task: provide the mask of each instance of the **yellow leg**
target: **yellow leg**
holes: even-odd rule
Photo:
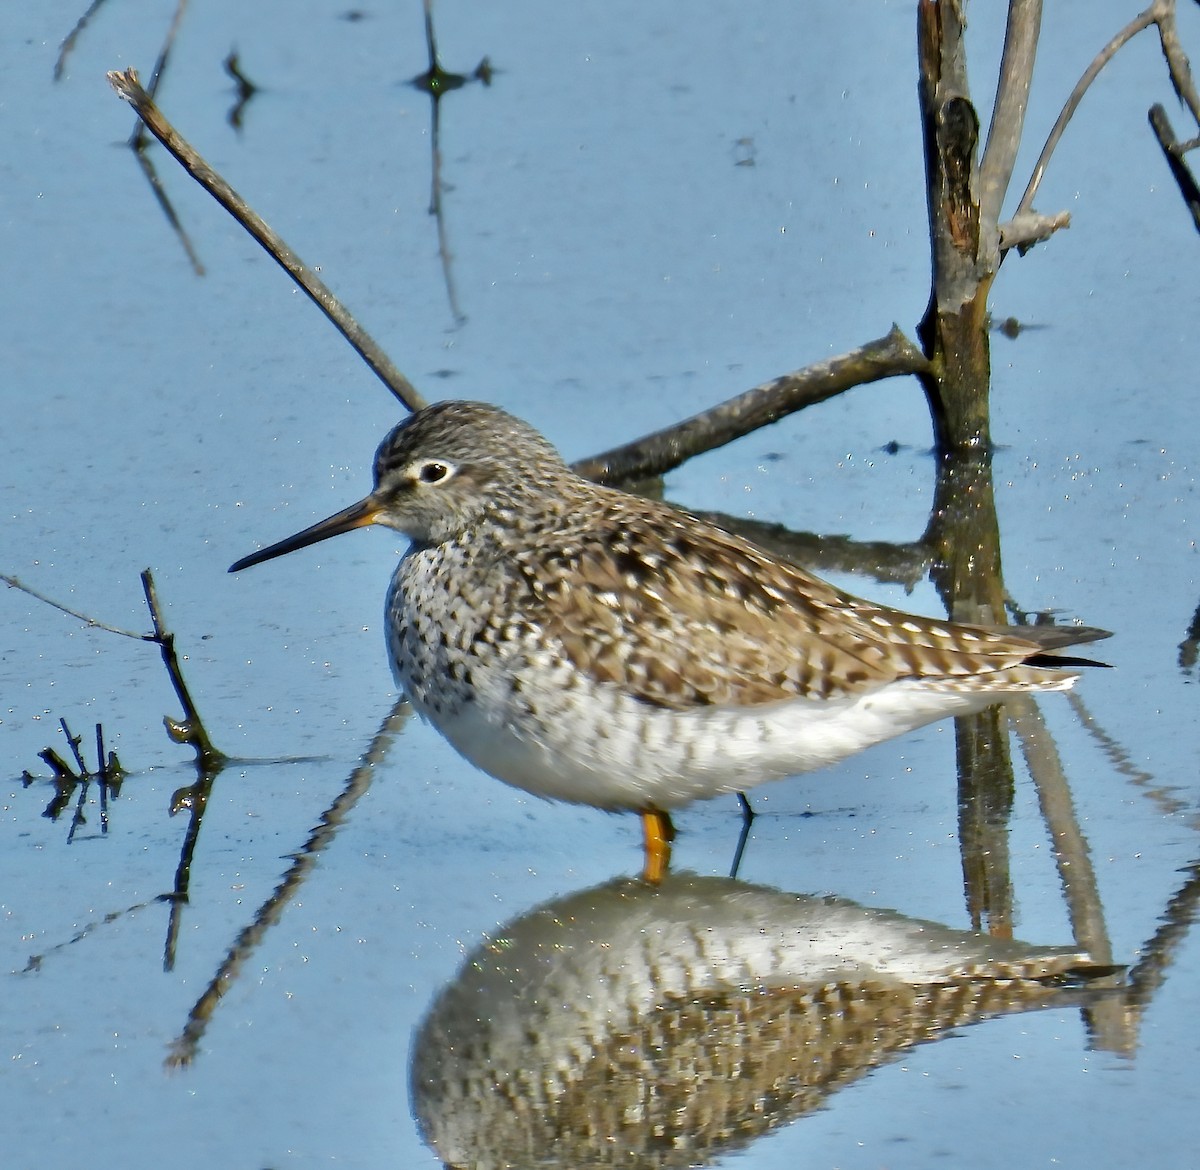
[[[651,884],[660,884],[668,869],[675,830],[668,814],[653,808],[641,809],[644,838],[644,855],[643,880]]]

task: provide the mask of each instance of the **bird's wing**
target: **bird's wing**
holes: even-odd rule
[[[543,543],[539,572],[531,565],[524,576],[533,595],[527,603],[574,664],[597,681],[617,684],[647,702],[679,710],[703,706],[756,706],[798,697],[827,699],[856,694],[902,677],[955,678],[1018,666],[1039,648],[1019,638],[902,613],[854,598],[795,566],[776,559],[742,539],[664,505],[633,508],[617,496],[582,529],[563,533],[556,564],[547,566]]]

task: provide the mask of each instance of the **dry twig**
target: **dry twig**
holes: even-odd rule
[[[895,325],[887,335],[847,353],[770,380],[689,419],[610,451],[574,463],[576,473],[600,483],[618,483],[661,475],[698,454],[717,448],[794,412],[827,399],[857,385],[926,369],[929,364],[918,348]]]
[[[1149,111],[1148,118],[1187,208],[1198,231],[1200,231],[1200,186],[1182,156],[1189,144],[1178,142],[1163,105],[1155,103]]]
[[[998,222],[1003,199],[1007,192],[1022,136],[1041,25],[1042,0],[1011,0],[999,80],[985,147],[979,170],[980,215],[987,224]]]
[[[0,582],[25,593],[43,603],[83,622],[86,626],[99,629],[132,639],[144,641],[157,641],[155,634],[137,633],[102,622],[52,599],[13,576],[0,573]]]
[[[423,397],[320,279],[237,193],[177,132],[140,84],[137,71],[131,68],[124,71],[110,71],[107,76],[115,91],[131,105],[150,131],[197,182],[222,205],[290,276],[321,310],[395,396],[410,410],[420,409],[426,403]]]
[[[1032,204],[1054,150],[1085,94],[1104,67],[1127,42],[1153,24],[1158,27],[1161,46],[1168,65],[1169,74],[1176,93],[1200,123],[1200,102],[1187,60],[1178,39],[1175,21],[1175,0],[1153,0],[1149,7],[1135,17],[1104,46],[1089,65],[1075,86],[1059,114],[1045,142],[1013,219],[1014,224],[1024,216],[1033,212]],[[1008,230],[1009,246],[1020,246],[1023,241],[1015,226]]]
[[[178,721],[165,716],[164,724],[173,742],[190,744],[196,752],[198,765],[207,773],[219,771],[226,761],[226,756],[212,745],[184,679],[174,644],[174,634],[167,629],[162,619],[155,587],[151,572],[148,568],[141,573],[141,581],[154,626],[154,641],[158,644],[173,687],[184,711],[184,718]]]
[[[168,717],[164,720],[169,735],[176,743],[189,743],[195,748],[199,764],[206,770],[218,770],[227,758],[213,746],[206,732],[182,674],[182,669],[174,648],[174,635],[163,622],[151,571],[147,569],[141,575],[142,584],[154,628],[152,633],[137,633],[98,620],[52,599],[10,575],[0,573],[0,581],[94,628],[136,640],[156,643],[159,647],[173,687],[184,710],[184,720],[176,721]]]

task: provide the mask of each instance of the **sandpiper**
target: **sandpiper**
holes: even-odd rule
[[[538,431],[497,407],[477,402],[444,401],[417,412],[390,432],[375,454],[373,491],[358,503],[231,566],[233,572],[374,522],[403,532],[413,542],[394,572],[386,602],[386,635],[393,673],[414,706],[463,756],[490,775],[542,797],[641,813],[645,837],[645,878],[657,882],[666,870],[673,831],[669,813],[691,802],[821,767],[941,717],[978,711],[1012,693],[1068,689],[1079,673],[1046,649],[1088,639],[1091,632],[1066,628],[1008,633],[909,614],[857,598],[729,533],[684,512],[579,478]]]

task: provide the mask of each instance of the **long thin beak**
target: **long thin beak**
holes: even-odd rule
[[[296,534],[238,560],[228,571],[232,573],[289,553],[351,530],[369,525],[375,521],[380,511],[379,504],[373,495],[368,497]]]

